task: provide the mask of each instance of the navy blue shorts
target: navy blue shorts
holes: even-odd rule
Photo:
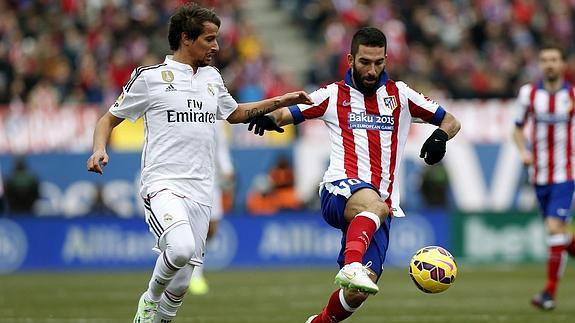
[[[366,188],[371,189],[380,194],[374,186],[358,179],[345,179],[332,182],[325,185],[320,194],[322,215],[326,222],[332,226],[342,231],[341,247],[337,262],[341,268],[344,264],[344,255],[346,234],[349,223],[344,216],[344,212],[347,201],[353,193],[361,189]],[[371,263],[370,269],[376,273],[378,280],[383,270],[384,263],[389,242],[389,237],[391,220],[391,216],[388,216],[375,233],[367,250],[363,258],[363,264]]]
[[[565,221],[571,217],[571,208],[575,186],[574,181],[572,181],[562,183],[546,185],[535,185],[536,194],[541,211],[544,217],[550,216],[559,218],[563,221]]]

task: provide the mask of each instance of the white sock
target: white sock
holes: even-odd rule
[[[148,298],[153,301],[156,302],[160,301],[160,298],[167,286],[178,271],[179,268],[175,267],[174,265],[169,263],[169,261],[165,255],[165,252],[162,252],[158,258],[156,262],[152,276],[149,282],[147,293]]]
[[[180,225],[167,232],[164,237],[165,245],[164,250],[157,259],[152,276],[150,280],[147,292],[148,298],[155,302],[159,301],[163,293],[181,268],[185,267],[195,251],[195,244],[190,225]]]
[[[191,277],[191,280],[198,279],[204,278],[203,277],[203,265],[194,267]]]
[[[167,289],[162,293],[156,317],[156,323],[168,323],[175,318],[178,310],[182,305],[182,301],[188,288],[189,281],[195,268],[189,264],[179,270],[170,283]]]

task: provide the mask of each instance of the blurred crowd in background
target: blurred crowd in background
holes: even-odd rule
[[[307,37],[318,43],[315,60],[309,73],[308,82],[322,84],[340,78],[347,65],[346,56],[349,51],[350,38],[360,25],[374,25],[384,30],[388,39],[388,57],[387,68],[392,78],[403,80],[421,92],[433,97],[468,98],[509,98],[515,96],[519,86],[537,77],[537,55],[538,45],[550,39],[563,44],[567,55],[568,66],[567,79],[575,81],[575,0],[435,0],[427,1],[405,0],[400,1],[382,0],[276,0],[280,6],[291,12],[294,18],[306,28]]]
[[[296,88],[318,86],[340,78],[347,67],[346,59],[352,34],[361,25],[372,25],[382,28],[389,38],[388,70],[393,78],[404,80],[420,91],[435,96],[458,98],[513,97],[519,85],[536,76],[537,45],[550,36],[565,45],[569,64],[568,79],[575,79],[575,0],[546,1],[542,0],[435,0],[431,1],[351,0],[270,0],[291,13],[295,23],[303,27],[307,38],[315,44],[314,61],[305,78],[307,84],[298,84],[289,76],[277,73],[249,18],[242,16],[240,0],[205,0],[198,3],[214,8],[222,20],[219,58],[217,62],[231,91],[240,102],[274,95]],[[104,108],[113,102],[135,66],[159,63],[168,51],[166,38],[168,18],[182,0],[74,0],[46,1],[6,0],[0,2],[0,106],[25,104],[28,109],[49,109],[68,104],[94,104]]]
[[[54,109],[60,106],[81,104],[96,105],[105,110],[115,100],[136,66],[160,63],[169,52],[167,37],[168,20],[175,8],[185,1],[177,0],[113,0],[107,1],[89,0],[33,1],[0,1],[0,108],[9,106],[16,107],[24,105],[27,109]],[[208,0],[197,2],[216,10],[222,21],[220,32],[220,51],[216,65],[223,71],[226,82],[239,101],[246,101],[255,96],[270,96],[285,92],[287,85],[282,84],[282,77],[276,75],[260,43],[246,19],[242,19],[238,0]]]

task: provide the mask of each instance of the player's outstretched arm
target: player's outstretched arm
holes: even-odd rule
[[[87,170],[90,171],[101,174],[103,173],[103,168],[108,162],[109,157],[106,152],[106,147],[111,133],[114,128],[124,120],[113,115],[108,111],[97,122],[93,137],[93,153],[87,161]]]
[[[236,110],[227,118],[227,121],[231,123],[238,123],[247,122],[249,119],[267,114],[280,108],[300,104],[313,104],[313,102],[309,95],[304,91],[297,91],[284,94],[284,95],[269,99],[250,103],[240,104]]]
[[[446,142],[455,136],[459,131],[461,126],[459,121],[454,116],[447,111],[438,129],[435,130],[422,146],[420,153],[420,158],[423,158],[426,163],[430,165],[436,164],[444,157],[446,150]]]

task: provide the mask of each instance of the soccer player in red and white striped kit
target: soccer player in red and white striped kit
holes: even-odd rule
[[[440,105],[408,87],[405,83],[391,80],[385,71],[387,41],[385,35],[376,28],[366,27],[357,31],[353,37],[348,61],[350,68],[344,80],[333,83],[310,94],[314,104],[291,106],[251,120],[249,129],[261,135],[267,130],[282,132],[281,126],[316,118],[323,120],[328,128],[331,145],[330,163],[320,186],[321,207],[323,216],[327,223],[341,230],[344,237],[338,261],[340,269],[335,278],[336,282],[340,287],[332,293],[327,304],[321,312],[308,318],[306,323],[327,323],[340,322],[352,315],[369,296],[378,292],[377,281],[382,273],[386,252],[388,247],[391,218],[404,215],[399,206],[399,190],[395,184],[410,125],[415,118],[439,126],[422,146],[421,157],[429,164],[437,163],[444,157],[447,141],[459,131],[460,125],[454,116],[444,110]]]
[[[543,46],[539,53],[539,66],[544,78],[521,87],[517,98],[515,126],[513,134],[514,141],[519,150],[523,163],[529,167],[531,181],[535,189],[547,232],[548,257],[547,262],[547,281],[544,290],[533,297],[531,303],[538,308],[549,310],[554,309],[557,286],[565,267],[567,255],[575,256],[575,240],[569,232],[568,225],[571,217],[570,212],[575,185],[573,179],[573,132],[575,97],[574,86],[564,79],[564,54],[560,46],[550,43]],[[532,122],[530,141],[532,147],[528,148],[524,127],[530,118]]]

